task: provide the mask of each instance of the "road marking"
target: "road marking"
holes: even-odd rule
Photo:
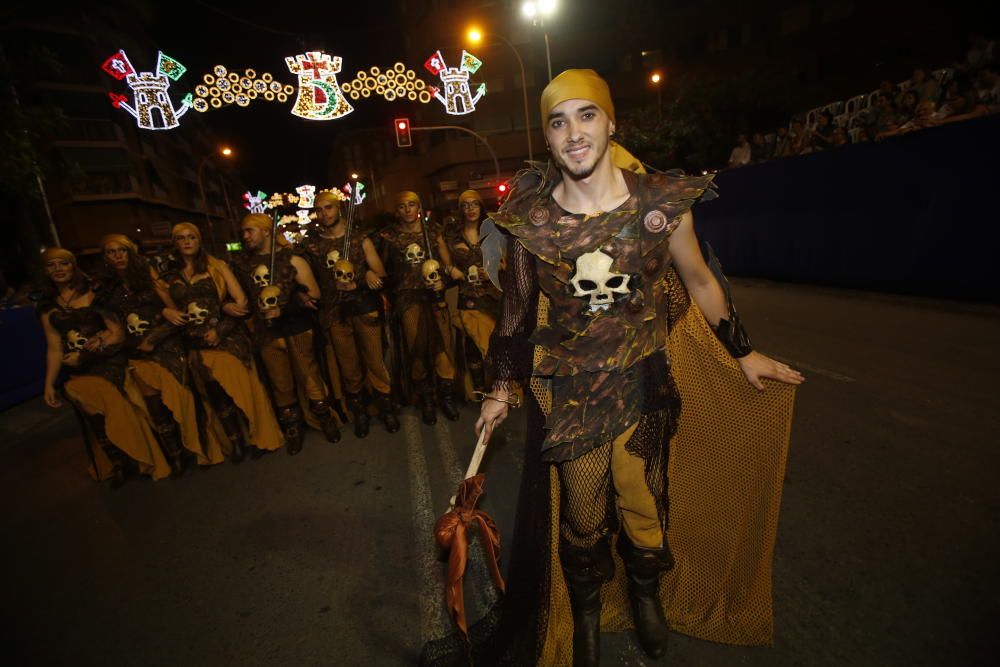
[[[416,416],[408,411],[399,415],[406,443],[410,475],[410,490],[413,519],[420,599],[421,643],[445,636],[451,629],[443,600],[444,590],[444,573],[442,565],[436,558],[437,547],[435,543],[433,530],[436,519],[432,506],[430,483],[419,423]]]
[[[769,355],[774,359],[782,362],[798,370],[806,371],[820,375],[841,382],[856,382],[855,378],[807,364],[803,362],[773,355]]]

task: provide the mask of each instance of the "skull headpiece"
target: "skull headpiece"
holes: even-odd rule
[[[128,334],[136,336],[144,336],[149,328],[149,322],[141,319],[137,313],[130,313],[126,319]]]
[[[192,302],[188,304],[186,311],[187,319],[188,323],[198,326],[202,325],[207,318],[209,311],[203,308],[196,302]]]
[[[466,278],[467,278],[468,283],[474,287],[479,287],[482,283],[482,273],[477,265],[472,264],[468,269]]]
[[[84,337],[76,330],[69,330],[66,337],[67,347],[70,351],[81,351],[88,341],[88,338]]]
[[[424,261],[425,255],[424,249],[417,243],[410,243],[405,250],[405,259],[407,264],[414,265],[420,264]]]
[[[581,297],[588,297],[590,312],[608,309],[612,303],[616,294],[629,294],[629,275],[613,273],[609,271],[614,259],[598,250],[580,256],[576,262],[576,272],[569,282],[575,290],[572,296]]]
[[[429,259],[422,264],[422,273],[426,286],[432,288],[436,288],[441,281],[440,265],[438,261],[433,259]]]
[[[332,271],[335,267],[335,265],[340,259],[340,250],[332,250],[326,254],[326,259],[325,264],[327,269]]]
[[[277,308],[279,304],[280,290],[277,286],[266,286],[260,292],[258,298],[258,306],[261,311],[268,311]]]
[[[257,266],[252,272],[252,278],[255,285],[262,288],[270,285],[270,280],[271,278],[268,266],[262,264]]]

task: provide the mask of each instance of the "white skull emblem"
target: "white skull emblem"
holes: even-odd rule
[[[258,306],[260,310],[265,312],[273,310],[278,307],[280,294],[280,289],[275,286],[269,286],[262,289],[258,297]]]
[[[407,264],[414,265],[420,264],[424,261],[425,255],[424,249],[418,243],[410,243],[405,250],[405,257]]]
[[[615,295],[629,293],[629,276],[610,272],[613,259],[599,250],[581,255],[576,262],[576,272],[569,282],[574,288],[573,296],[580,297],[589,297],[589,304],[590,312],[608,309],[612,303]]]
[[[252,272],[252,280],[257,287],[264,287],[270,285],[270,273],[268,267],[265,265],[258,265]]]
[[[187,319],[188,323],[198,326],[202,325],[207,318],[209,311],[203,308],[196,302],[192,302],[188,304],[186,311]]]
[[[326,259],[325,264],[327,269],[332,271],[335,267],[335,265],[340,259],[340,254],[339,250],[332,250],[326,254]]]
[[[136,336],[144,336],[149,328],[149,322],[141,319],[139,315],[135,313],[130,313],[126,319],[128,334]]]
[[[474,287],[479,287],[482,283],[482,273],[477,265],[472,265],[468,268],[467,277],[468,283]]]
[[[67,333],[67,348],[71,351],[81,351],[88,341],[88,338],[84,337],[76,330],[69,330]]]
[[[422,273],[426,286],[434,290],[439,284],[441,279],[440,266],[438,260],[430,259],[423,263],[422,268]]]

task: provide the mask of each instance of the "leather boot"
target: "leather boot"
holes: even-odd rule
[[[559,551],[560,559],[569,594],[574,625],[573,634],[573,667],[598,667],[600,659],[600,619],[601,605],[600,592],[602,584],[612,578],[615,569],[607,539],[602,539],[591,548],[574,546],[564,541],[560,541]]]
[[[428,425],[432,425],[436,423],[436,410],[434,394],[434,387],[431,381],[425,380],[420,382],[418,390],[421,407],[421,414],[423,422]]]
[[[182,476],[187,466],[188,460],[181,438],[180,431],[171,411],[165,405],[160,396],[146,396],[145,401],[159,441],[171,467],[171,477],[175,479]]]
[[[285,436],[287,451],[289,455],[293,456],[301,451],[304,441],[304,430],[302,422],[302,418],[297,404],[278,408],[278,421]]]
[[[317,418],[321,422],[321,427],[328,442],[333,443],[339,442],[341,438],[341,434],[338,425],[336,416],[333,410],[329,399],[315,400],[310,400],[310,410]]]
[[[455,404],[454,389],[454,381],[438,378],[438,407],[447,419],[451,421],[456,421],[460,418],[460,414]]]
[[[111,476],[111,487],[115,489],[120,488],[127,480],[130,475],[129,457],[111,442],[107,435],[105,427],[105,417],[100,414],[86,415],[95,439],[112,465]]]
[[[486,392],[487,390],[485,382],[485,370],[482,361],[469,362],[469,370],[472,381],[474,391]]]
[[[354,432],[357,437],[363,439],[368,435],[370,428],[370,417],[367,412],[367,407],[361,393],[352,394],[348,393],[346,398],[348,407],[352,415],[352,420],[354,424]]]
[[[231,444],[231,461],[235,466],[244,460],[246,453],[243,430],[240,415],[234,402],[220,385],[216,382],[208,382],[206,386],[206,391],[213,409],[222,426],[227,438]]]
[[[660,574],[673,568],[674,561],[668,545],[657,549],[640,548],[634,545],[623,529],[618,536],[617,549],[624,563],[628,582],[628,595],[634,623],[640,644],[645,652],[652,658],[659,658],[666,652],[668,637],[668,629],[661,601],[658,594]]]
[[[396,409],[391,397],[389,394],[376,393],[376,401],[379,412],[386,429],[390,433],[396,433],[400,428],[400,423],[396,414]]]

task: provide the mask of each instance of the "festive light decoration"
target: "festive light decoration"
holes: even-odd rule
[[[367,72],[363,70],[358,71],[355,79],[340,85],[343,92],[355,100],[363,97],[367,98],[374,94],[380,95],[388,101],[407,99],[411,101],[418,101],[425,104],[431,101],[432,95],[428,90],[428,85],[421,79],[417,78],[417,73],[411,69],[407,69],[403,63],[397,62],[391,68],[387,68],[384,72],[377,66],[371,67]]]
[[[295,91],[294,86],[275,81],[273,75],[267,72],[258,75],[254,69],[245,69],[242,74],[231,72],[223,65],[215,65],[212,72],[204,75],[201,83],[195,86],[192,106],[196,111],[205,112],[211,108],[216,109],[233,104],[242,107],[246,107],[259,98],[269,101],[285,102]]]
[[[267,194],[259,190],[254,196],[250,191],[243,194],[244,203],[244,207],[252,213],[263,213],[271,206],[267,198]]]
[[[443,84],[443,92],[436,88],[432,89],[432,95],[443,104],[448,114],[453,115],[464,115],[475,111],[475,106],[486,93],[485,84],[479,84],[474,97],[471,91],[469,77],[481,67],[482,61],[463,49],[460,68],[456,68],[447,66],[439,49],[427,59],[424,67],[433,74],[440,77]]]
[[[364,201],[367,195],[364,191],[365,186],[360,180],[357,184],[356,193],[354,199],[354,205],[361,205]],[[343,186],[342,190],[346,195],[343,200],[349,200],[352,189],[350,181]]]
[[[311,185],[304,185],[296,188],[296,190],[299,194],[299,198],[298,205],[303,208],[313,208],[316,188]]]
[[[312,120],[330,120],[342,117],[352,112],[353,108],[342,92],[336,76],[341,70],[342,60],[339,56],[333,57],[320,51],[313,51],[286,58],[286,64],[290,72],[298,75],[299,83],[298,95],[292,113],[300,117]]]
[[[311,212],[306,209],[298,209],[296,212],[297,218],[297,222],[300,227],[304,227],[311,224]]]
[[[102,63],[102,69],[119,81],[124,79],[134,95],[134,106],[129,104],[127,97],[111,93],[110,99],[113,106],[126,111],[136,119],[140,128],[154,130],[172,129],[179,126],[179,119],[192,107],[186,95],[179,109],[175,109],[167,91],[171,81],[177,81],[187,69],[180,63],[159,51],[157,62],[157,72],[136,72],[124,51],[120,50]]]

